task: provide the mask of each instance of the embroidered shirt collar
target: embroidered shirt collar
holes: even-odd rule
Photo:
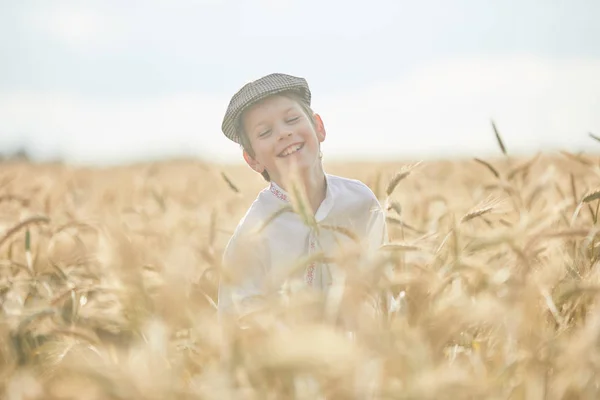
[[[325,197],[323,201],[316,212],[315,217],[318,222],[324,219],[328,215],[332,208],[334,203],[332,187],[331,181],[329,175],[325,173],[326,185],[326,193]],[[274,196],[281,201],[286,202],[290,202],[290,197],[288,193],[282,188],[274,182],[271,182],[269,189]]]

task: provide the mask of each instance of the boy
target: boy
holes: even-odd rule
[[[326,174],[322,165],[321,143],[325,140],[326,131],[321,117],[311,110],[311,92],[305,79],[278,73],[268,75],[245,85],[233,96],[223,119],[222,130],[226,137],[242,146],[244,159],[252,169],[261,174],[270,185],[261,191],[237,227],[225,250],[223,258],[223,272],[219,289],[218,306],[220,314],[230,311],[244,314],[259,306],[260,300],[269,295],[267,288],[270,278],[283,276],[303,257],[319,251],[333,257],[339,249],[339,243],[348,243],[349,238],[331,229],[315,229],[303,221],[299,214],[291,212],[282,213],[272,220],[257,234],[257,229],[274,214],[290,203],[290,191],[293,175],[304,188],[306,199],[314,213],[314,218],[319,226],[337,226],[352,231],[367,250],[375,250],[388,240],[384,211],[372,191],[359,181]],[[325,263],[313,263],[300,273],[306,286],[318,290],[326,290],[336,278],[335,266]]]

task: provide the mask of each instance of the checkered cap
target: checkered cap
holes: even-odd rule
[[[263,77],[259,79],[246,84],[233,96],[226,111],[222,124],[222,130],[226,137],[235,142],[240,144],[240,139],[236,130],[237,120],[245,109],[254,103],[268,96],[286,91],[296,91],[309,107],[311,102],[311,92],[305,79],[284,74],[275,73]]]

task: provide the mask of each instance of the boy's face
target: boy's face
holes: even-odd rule
[[[291,171],[292,167],[298,168],[299,173],[319,166],[319,143],[324,141],[326,134],[321,118],[315,114],[315,127],[301,106],[296,101],[284,96],[275,95],[267,98],[249,108],[244,114],[242,122],[246,134],[254,152],[253,158],[244,150],[244,157],[247,163],[256,171],[262,173],[265,169],[273,180],[281,182],[283,176]]]

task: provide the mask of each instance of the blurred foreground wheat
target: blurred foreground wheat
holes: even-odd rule
[[[600,394],[599,226],[600,170],[598,157],[564,154],[517,159],[433,162],[407,165],[329,165],[330,173],[358,178],[368,183],[387,208],[391,242],[368,267],[354,255],[341,256],[346,273],[345,284],[325,298],[299,294],[273,300],[270,311],[248,316],[242,325],[231,320],[218,324],[215,308],[221,253],[235,225],[264,183],[246,168],[221,169],[192,162],[176,162],[107,169],[85,169],[58,165],[0,164],[0,294],[3,312],[0,330],[1,390],[6,399],[370,399],[543,399],[599,398]],[[394,293],[391,313],[371,313],[366,305],[380,293]],[[341,321],[353,321],[355,338],[347,337]],[[385,266],[395,267],[392,277],[381,273]]]

